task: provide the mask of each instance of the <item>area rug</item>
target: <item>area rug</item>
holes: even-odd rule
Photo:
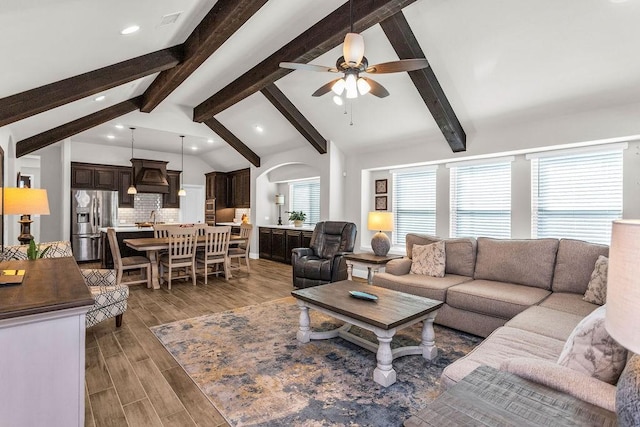
[[[439,378],[444,367],[466,354],[480,342],[480,338],[436,325],[436,342],[439,354],[433,362],[416,355],[397,358],[393,364],[397,374],[397,382],[386,389],[373,381],[373,371],[376,365],[376,355],[340,338],[299,343],[296,338],[299,310],[293,297],[180,321],[151,328],[157,337],[232,426],[400,426],[408,417],[422,408],[440,393]],[[420,340],[421,327],[419,323],[402,331],[393,339],[396,345],[416,345]],[[311,310],[311,325],[314,330],[330,330],[340,324],[337,320]],[[359,334],[375,342],[375,335],[360,329]]]

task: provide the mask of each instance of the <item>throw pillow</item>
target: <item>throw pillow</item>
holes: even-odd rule
[[[602,305],[606,304],[607,279],[608,269],[608,258],[600,255],[597,260],[593,271],[586,291],[582,300],[595,304]]]
[[[608,333],[605,328],[605,315],[606,305],[596,309],[579,323],[568,338],[558,360],[558,364],[585,374],[611,384],[615,384],[624,368],[627,360],[627,350],[616,342]]]
[[[410,273],[426,275],[434,277],[444,277],[446,264],[445,259],[445,241],[439,241],[435,243],[427,245],[414,245],[412,251],[412,257],[413,255]]]

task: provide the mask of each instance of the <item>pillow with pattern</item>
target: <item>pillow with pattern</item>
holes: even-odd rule
[[[412,249],[412,261],[410,273],[419,274],[435,277],[444,277],[446,264],[445,251],[445,241],[440,241],[427,245],[414,245]]]
[[[579,323],[568,338],[558,360],[558,364],[611,384],[616,383],[626,364],[627,358],[627,350],[615,341],[609,334],[605,328],[605,315],[606,305],[596,309]]]
[[[584,295],[583,300],[594,304],[603,305],[606,303],[607,284],[608,264],[608,258],[604,256],[600,255],[597,260],[593,271],[586,291]]]

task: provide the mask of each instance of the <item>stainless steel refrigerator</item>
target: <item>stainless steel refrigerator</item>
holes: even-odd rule
[[[71,189],[71,196],[71,240],[74,257],[78,261],[100,260],[101,256],[101,234],[98,228],[105,227],[113,227],[117,225],[118,202],[118,191],[83,190]]]

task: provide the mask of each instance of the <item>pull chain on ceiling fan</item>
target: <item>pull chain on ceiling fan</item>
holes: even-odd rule
[[[425,58],[415,59],[407,59],[377,64],[369,66],[368,61],[364,54],[364,40],[361,34],[354,32],[353,17],[353,0],[350,0],[350,32],[345,35],[343,46],[343,56],[337,59],[335,67],[289,62],[280,62],[280,67],[289,69],[338,73],[343,72],[343,77],[330,81],[316,90],[311,96],[318,97],[332,91],[338,96],[345,94],[348,99],[358,98],[358,94],[363,95],[369,93],[380,98],[386,97],[390,94],[381,84],[370,78],[360,76],[360,73],[379,74],[412,71],[425,68],[430,66]]]

